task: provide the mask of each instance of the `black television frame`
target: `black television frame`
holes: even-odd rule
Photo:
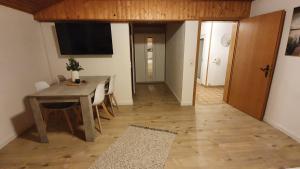
[[[106,56],[112,55],[114,54],[113,41],[112,37],[111,24],[108,22],[89,21],[57,21],[59,22],[55,22],[54,29],[56,37],[57,47],[59,51],[61,56],[73,56],[78,57],[83,56],[81,57],[90,56],[96,57],[100,55],[103,56],[103,55]],[[59,34],[62,32],[58,32],[57,28],[57,24],[69,24],[101,24],[109,26],[108,33],[110,38],[108,40],[110,44],[111,42],[111,50],[109,49],[108,51],[110,52],[89,52],[91,53],[85,52],[62,52],[61,40],[61,36]]]

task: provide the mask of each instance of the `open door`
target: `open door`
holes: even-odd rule
[[[258,16],[246,19],[240,21],[235,51],[230,83],[229,104],[246,113],[260,120],[263,119],[272,79],[273,72],[275,67],[281,37],[285,14],[284,10],[272,13]]]

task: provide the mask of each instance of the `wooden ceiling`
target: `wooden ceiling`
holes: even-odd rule
[[[216,20],[237,20],[242,18],[249,17],[252,0],[0,0],[0,4],[27,12],[33,14],[35,19],[39,21],[75,20],[95,20],[118,21],[176,21],[200,19],[201,20],[207,19]]]
[[[0,0],[0,4],[16,9],[29,13],[33,14],[56,3],[62,0]]]

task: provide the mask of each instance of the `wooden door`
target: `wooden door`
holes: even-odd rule
[[[264,119],[263,118],[273,74],[277,57],[278,51],[283,25],[285,14],[284,10],[272,13],[245,19],[240,21],[235,53],[230,84],[229,104],[246,113],[260,120]]]

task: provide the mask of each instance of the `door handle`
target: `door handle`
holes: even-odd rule
[[[260,70],[264,72],[265,76],[265,78],[267,78],[270,70],[270,66],[268,65],[267,64],[264,68],[260,68]]]

